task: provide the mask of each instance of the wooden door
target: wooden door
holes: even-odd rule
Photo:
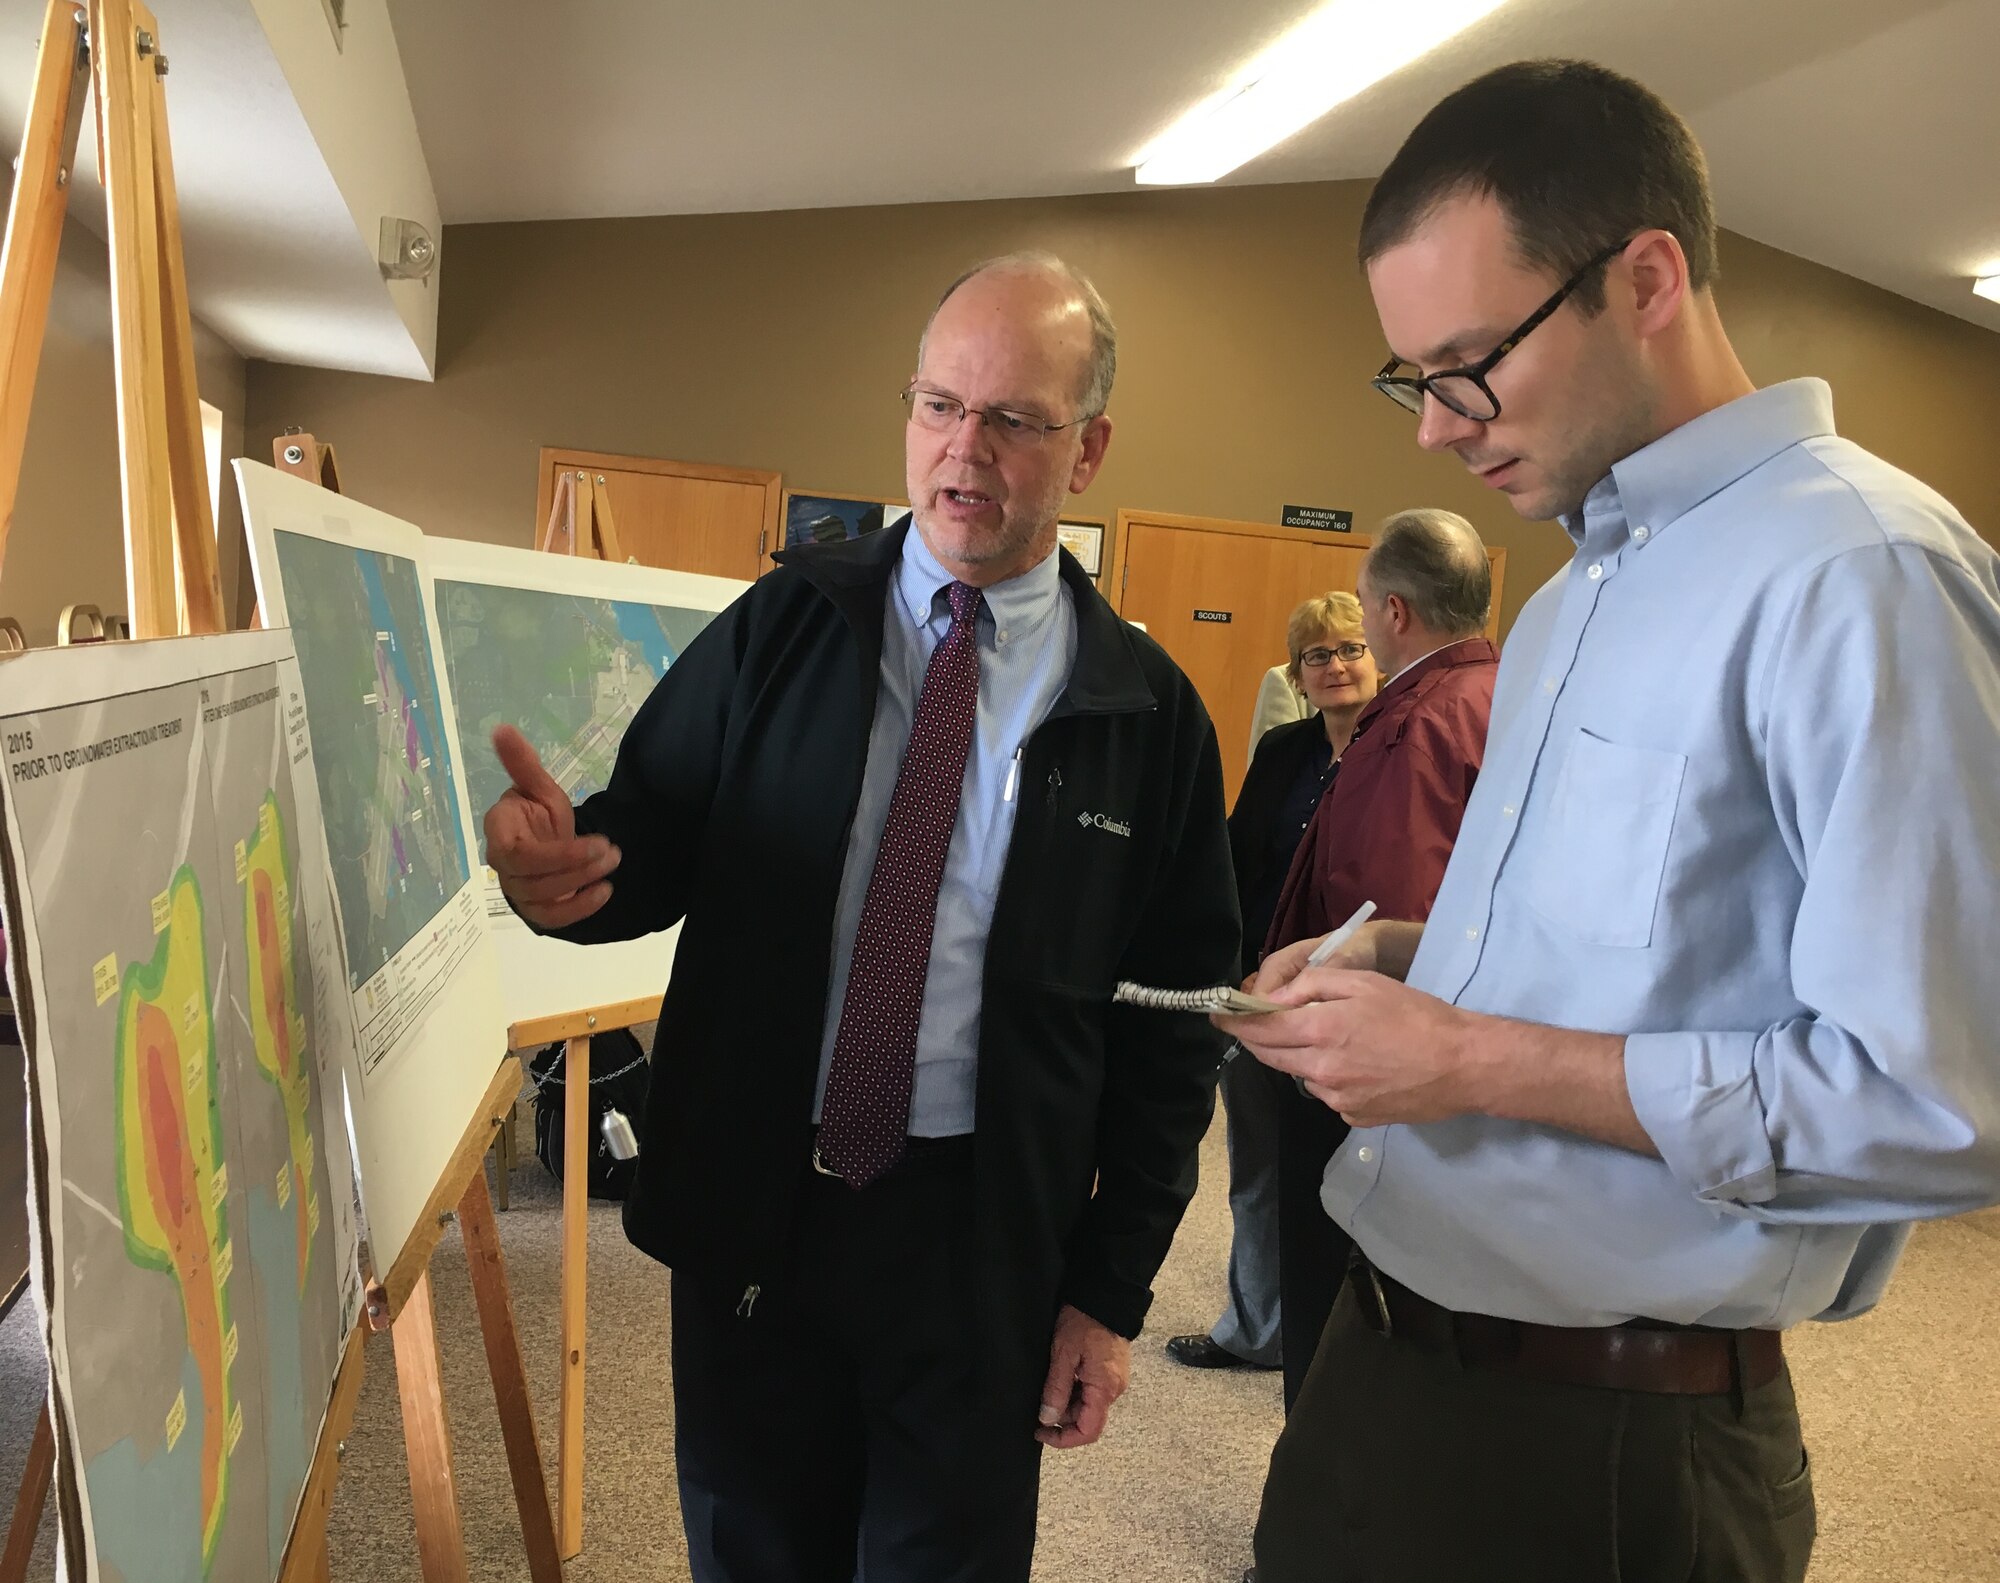
[[[780,546],[778,526],[782,479],[779,473],[546,447],[540,451],[540,476],[535,530],[537,539],[550,514],[556,472],[564,469],[588,471],[605,479],[623,552],[645,566],[753,581],[771,565],[770,554]]]
[[[1249,724],[1259,686],[1269,667],[1286,662],[1286,626],[1292,611],[1304,599],[1336,590],[1353,591],[1370,538],[1215,519],[1121,511],[1106,592],[1123,617],[1143,624],[1193,681],[1217,727],[1227,797],[1232,804],[1247,764]],[[1488,547],[1493,573],[1493,609],[1498,611],[1505,551]]]

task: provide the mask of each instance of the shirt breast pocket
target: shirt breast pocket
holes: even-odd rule
[[[1612,743],[1578,729],[1559,772],[1551,812],[1534,855],[1528,889],[1528,903],[1546,919],[1582,942],[1608,947],[1637,948],[1650,946],[1675,816],[1687,764],[1685,754]]]

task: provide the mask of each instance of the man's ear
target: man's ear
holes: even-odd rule
[[[1640,335],[1655,335],[1674,321],[1689,293],[1688,263],[1679,241],[1665,230],[1645,231],[1625,255],[1624,266],[1629,270],[1633,312]]]
[[[1079,457],[1073,469],[1068,488],[1072,494],[1082,494],[1094,479],[1101,466],[1112,435],[1112,420],[1101,415],[1087,422],[1083,429]]]

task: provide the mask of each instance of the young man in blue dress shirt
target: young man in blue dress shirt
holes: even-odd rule
[[[1268,961],[1255,986],[1298,1009],[1224,1024],[1265,1062],[1295,1075],[1355,1128],[1327,1171],[1322,1202],[1361,1253],[1272,1462],[1256,1543],[1261,1582],[1659,1579],[1770,1583],[1804,1576],[1815,1530],[1811,1483],[1780,1337],[1791,1324],[1858,1315],[1880,1299],[1912,1222],[2000,1200],[2000,978],[1990,970],[1992,835],[2000,821],[2000,563],[1946,500],[1835,433],[1829,388],[1810,378],[1756,390],[1734,354],[1715,305],[1716,236],[1701,150],[1675,114],[1642,86],[1587,63],[1534,61],[1502,68],[1456,92],[1424,119],[1379,181],[1362,224],[1361,252],[1392,358],[1375,383],[1414,413],[1420,445],[1453,455],[1530,520],[1559,520],[1577,553],[1528,603],[1505,645],[1484,768],[1429,923],[1372,928],[1329,967],[1301,971],[1309,940]]]

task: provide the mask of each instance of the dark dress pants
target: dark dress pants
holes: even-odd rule
[[[1035,1535],[1040,1446],[1033,1436],[1041,1379],[1001,1378],[975,1314],[970,1138],[914,1145],[902,1163],[861,1191],[809,1171],[794,1259],[786,1272],[755,1295],[675,1271],[672,1284],[675,1445],[682,1507],[694,1583],[1024,1583]]]
[[[1254,1542],[1259,1583],[1800,1583],[1816,1531],[1812,1490],[1788,1370],[1749,1391],[1711,1395],[1673,1395],[1554,1384],[1462,1364],[1455,1355],[1377,1332],[1349,1286],[1342,1291],[1305,1387],[1274,1450]]]
[[[1351,1241],[1322,1208],[1320,1191],[1327,1163],[1350,1129],[1338,1114],[1320,1101],[1300,1091],[1291,1076],[1261,1066],[1257,1069],[1273,1088],[1278,1115],[1278,1276],[1284,1400],[1289,1413],[1299,1396],[1349,1263]]]

